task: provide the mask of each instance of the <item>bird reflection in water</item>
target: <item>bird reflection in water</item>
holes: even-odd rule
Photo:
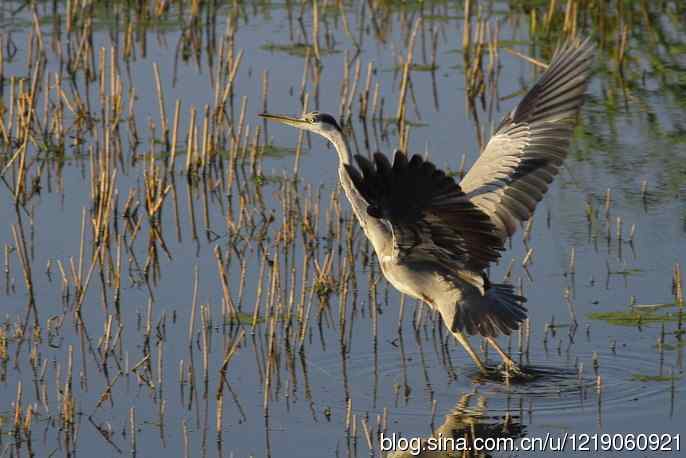
[[[501,446],[511,440],[515,441],[524,436],[526,427],[521,424],[520,417],[509,411],[496,413],[488,410],[486,397],[477,393],[469,393],[461,396],[459,400],[451,412],[446,415],[442,425],[435,429],[431,436],[422,438],[411,438],[407,435],[393,434],[382,439],[381,445],[383,450],[393,450],[386,456],[396,458],[412,457],[433,458],[446,458],[450,457],[473,458],[483,458],[492,457],[491,452],[499,442]]]

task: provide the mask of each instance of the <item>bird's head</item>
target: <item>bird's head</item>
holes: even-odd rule
[[[334,117],[330,114],[314,111],[305,114],[301,117],[263,113],[258,115],[268,120],[284,124],[318,134],[333,142],[333,137],[342,133],[341,129]]]

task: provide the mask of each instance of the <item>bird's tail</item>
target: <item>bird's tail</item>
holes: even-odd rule
[[[527,317],[527,310],[522,304],[526,302],[525,298],[516,294],[512,285],[504,284],[490,284],[487,288],[484,295],[475,294],[464,297],[462,301],[457,304],[457,312],[454,317],[452,330],[464,332],[470,335],[478,334],[487,337],[496,337],[502,334],[509,335],[511,331],[519,329],[519,324]]]

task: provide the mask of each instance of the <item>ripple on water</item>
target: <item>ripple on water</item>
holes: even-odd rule
[[[487,412],[497,415],[521,409],[528,412],[584,411],[601,403],[604,408],[630,404],[633,410],[660,394],[671,391],[670,381],[637,381],[634,375],[664,376],[671,372],[667,365],[660,367],[659,359],[650,355],[626,352],[619,353],[597,352],[598,370],[593,370],[593,353],[544,353],[542,349],[530,356],[531,365],[523,365],[533,378],[525,382],[506,384],[504,380],[486,379],[480,376],[470,360],[453,355],[451,373],[436,352],[406,352],[404,369],[399,351],[381,352],[375,358],[373,353],[353,354],[347,359],[347,380],[354,406],[358,409],[371,412],[383,411],[383,407],[397,407],[395,414],[431,416],[431,400],[435,398],[440,406],[455,404],[464,394],[475,392],[487,399]],[[311,380],[315,401],[333,408],[345,408],[344,396],[332,396],[332,392],[344,386],[340,357],[310,360]],[[326,380],[326,392],[317,393],[322,377]]]

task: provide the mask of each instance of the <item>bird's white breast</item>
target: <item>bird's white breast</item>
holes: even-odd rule
[[[380,265],[385,278],[398,290],[402,293],[424,301],[432,305],[446,301],[454,300],[457,293],[453,285],[446,281],[438,274],[430,270],[424,271],[413,269],[401,263],[397,262],[397,258],[390,256],[379,256]]]

